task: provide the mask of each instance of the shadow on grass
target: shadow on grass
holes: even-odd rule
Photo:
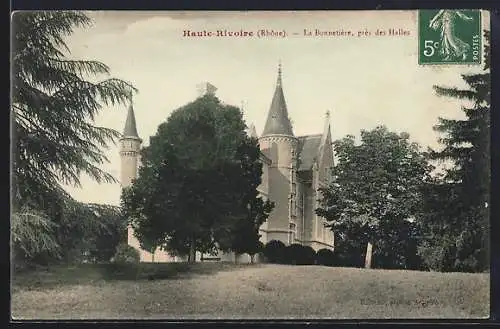
[[[83,284],[90,284],[104,281],[131,280],[136,281],[143,280],[145,281],[175,279],[184,279],[199,275],[211,275],[221,271],[227,271],[250,266],[259,266],[250,264],[239,264],[220,262],[207,262],[191,264],[186,262],[179,262],[177,263],[155,263],[121,264],[116,263],[94,264],[60,265],[45,267],[41,267],[12,274],[12,285],[14,289],[21,288],[33,289],[64,285]]]

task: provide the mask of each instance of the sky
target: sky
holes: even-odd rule
[[[326,111],[330,111],[333,139],[339,139],[348,134],[358,136],[362,129],[370,129],[383,124],[393,131],[409,133],[412,140],[424,146],[438,147],[438,135],[432,129],[439,117],[462,118],[461,101],[435,96],[432,85],[466,87],[459,74],[479,72],[480,66],[442,65],[422,66],[418,64],[417,11],[270,12],[152,12],[103,11],[87,13],[93,20],[93,26],[76,30],[67,40],[71,58],[101,61],[111,68],[111,76],[131,82],[140,92],[133,97],[138,131],[145,144],[172,111],[194,100],[197,96],[197,84],[208,81],[217,87],[217,96],[225,103],[243,107],[246,123],[255,125],[258,134],[262,133],[276,83],[278,63],[282,63],[283,87],[295,135],[322,133]],[[120,184],[98,184],[86,176],[81,176],[82,187],[66,186],[66,190],[79,201],[119,205]],[[123,131],[128,106],[106,107],[94,122],[98,125]],[[111,160],[101,167],[118,179],[120,172],[119,143],[110,146],[104,153]],[[186,37],[185,30],[192,32],[224,30],[235,32],[244,31],[253,33],[252,37]],[[323,31],[351,31],[355,36],[319,36],[314,33],[316,29]],[[406,31],[404,36],[375,36],[376,29],[387,31],[391,29]],[[258,37],[257,32],[263,30],[271,33],[266,37]],[[312,32],[312,36],[304,36],[304,29]]]

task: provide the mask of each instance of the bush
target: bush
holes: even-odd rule
[[[139,263],[140,261],[140,256],[139,251],[132,247],[127,244],[122,243],[117,246],[115,254],[113,258],[113,263],[124,264],[135,263]]]
[[[298,244],[291,244],[285,248],[284,257],[284,262],[287,264],[294,265],[298,265],[298,263],[300,263],[302,249],[302,245]]]
[[[316,265],[332,266],[336,265],[335,255],[333,251],[329,249],[323,248],[325,249],[320,249],[316,254]]]
[[[274,263],[284,263],[284,256],[286,247],[284,243],[280,241],[276,240],[270,240],[264,247],[263,253],[267,261],[267,262]]]
[[[308,246],[303,246],[303,261],[301,265],[314,265],[315,263],[316,256],[316,252],[312,247]]]
[[[313,248],[308,246],[304,246],[299,244],[293,244],[285,248],[285,263],[293,265],[315,265],[315,259],[316,253]]]

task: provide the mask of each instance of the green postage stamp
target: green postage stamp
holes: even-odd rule
[[[481,14],[480,10],[454,10],[443,9],[439,10],[420,10],[418,15],[419,25],[419,64],[480,64],[482,56],[482,47]]]

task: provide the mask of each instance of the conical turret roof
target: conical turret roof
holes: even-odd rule
[[[123,133],[123,137],[132,137],[139,138],[137,130],[135,116],[132,102],[131,102],[128,109],[128,112]]]
[[[268,114],[266,123],[263,131],[262,136],[268,135],[279,134],[285,135],[294,136],[292,127],[291,123],[289,119],[287,107],[282,86],[282,82],[281,63],[278,70],[278,76],[275,91]]]

